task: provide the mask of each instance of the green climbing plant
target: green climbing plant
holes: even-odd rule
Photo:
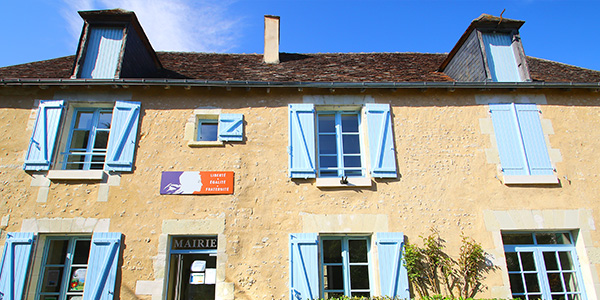
[[[481,245],[472,239],[461,234],[462,242],[458,256],[455,260],[446,253],[445,240],[441,238],[438,231],[432,228],[428,236],[420,236],[423,246],[407,243],[404,249],[404,262],[413,293],[424,299],[442,299],[458,297],[464,299],[471,298],[484,289],[483,281],[487,273],[495,268],[487,261],[486,254]]]

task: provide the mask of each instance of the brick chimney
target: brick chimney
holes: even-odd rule
[[[280,16],[264,15],[264,49],[263,62],[270,64],[277,64],[280,62],[279,57],[280,27]]]

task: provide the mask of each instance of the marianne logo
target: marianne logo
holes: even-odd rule
[[[211,171],[196,172],[190,171],[183,171],[179,172],[175,171],[167,171],[162,173],[160,193],[164,195],[175,194],[187,195],[198,194],[233,194],[233,178],[234,173],[230,171],[215,172]]]

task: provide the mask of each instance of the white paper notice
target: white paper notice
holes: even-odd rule
[[[194,272],[202,272],[205,270],[206,262],[206,261],[201,260],[197,260],[193,262],[191,266],[191,271]]]
[[[216,282],[216,269],[211,268],[207,268],[205,274],[205,284],[215,284]]]
[[[190,279],[189,283],[193,285],[202,284],[206,283],[205,282],[205,274],[203,273],[193,273],[190,275]]]

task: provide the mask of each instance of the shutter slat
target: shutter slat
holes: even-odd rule
[[[316,178],[315,152],[315,113],[313,104],[289,104],[289,173],[291,178]]]
[[[520,131],[513,104],[490,104],[490,110],[499,153],[502,170],[505,175],[529,175],[528,168],[526,162],[525,154]]]
[[[290,235],[290,299],[294,300],[315,299],[319,298],[318,241],[318,235],[315,233],[298,233]]]
[[[33,251],[34,234],[29,232],[7,233],[2,259],[0,265],[0,297],[3,297],[4,299],[17,300],[23,299],[31,255]]]
[[[528,164],[530,171],[530,175],[553,175],[553,168],[549,156],[539,115],[539,111],[536,104],[515,104],[524,146]]]
[[[410,296],[408,281],[408,277],[406,269],[402,262],[402,254],[404,243],[404,234],[400,232],[382,232],[377,234],[377,239],[376,243],[379,256],[379,264],[380,284],[381,296],[387,296],[396,299],[408,299]]]
[[[366,112],[369,144],[371,171],[371,176],[378,178],[397,178],[396,162],[393,138],[392,126],[390,108],[389,104],[374,104],[370,103],[366,105]]]
[[[52,163],[53,156],[64,105],[64,100],[55,100],[51,101],[40,101],[34,128],[26,156],[24,166],[24,170],[31,170],[35,171],[44,170],[49,170]]]
[[[219,117],[219,141],[243,141],[243,114],[220,114]]]
[[[121,233],[116,233],[107,232],[103,233],[93,233],[86,278],[86,288],[84,291],[83,300],[112,300],[115,294],[115,288],[117,273],[119,268],[118,264],[120,256]]]
[[[105,169],[112,171],[131,171],[132,169],[137,137],[138,126],[140,113],[140,102],[117,101],[114,107],[108,144],[107,148],[106,163]]]

